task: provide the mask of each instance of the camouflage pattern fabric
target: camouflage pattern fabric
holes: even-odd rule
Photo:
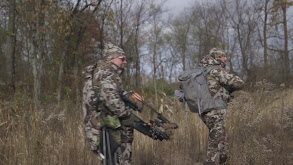
[[[122,165],[131,165],[131,164],[132,148],[131,150],[132,146],[132,143],[122,143],[121,146],[122,149],[123,147],[123,150],[119,158],[119,164]]]
[[[214,66],[222,66],[214,69],[207,75],[208,84],[212,97],[224,100],[226,102],[230,102],[230,92],[241,89],[244,84],[243,80],[239,77],[235,75],[228,72],[225,68],[225,64],[220,59],[221,56],[226,56],[225,52],[218,49],[214,48],[210,52],[210,54],[206,56],[201,60],[200,64],[205,67]],[[226,108],[221,110],[212,110],[206,113],[201,116],[202,121],[206,124],[209,130],[209,138],[208,142],[207,155],[206,159],[205,164],[225,164],[227,159],[228,147],[227,135],[225,128],[225,120]]]
[[[229,102],[230,94],[231,91],[233,91],[241,89],[244,84],[243,80],[239,77],[233,74],[228,72],[225,68],[221,67],[218,67],[210,72],[207,76],[208,85],[212,96],[213,97],[217,94],[216,98],[222,99],[227,102]],[[221,66],[221,63],[210,55],[207,55],[202,59],[200,63],[203,67],[214,66]]]
[[[126,107],[124,102],[121,100],[120,95],[124,90],[123,89],[121,76],[123,69],[118,67],[114,64],[105,62],[101,62],[96,69],[94,74],[94,78],[93,85],[95,89],[99,89],[99,92],[101,104],[100,108],[102,113],[101,116],[101,120],[106,122],[102,122],[102,124],[114,129],[113,133],[117,131],[121,132],[121,139],[115,140],[119,143],[121,142],[122,149],[124,145],[128,147],[120,151],[123,153],[119,156],[118,156],[120,164],[131,164],[131,144],[133,140],[133,127],[125,127],[121,125],[119,119],[125,118],[129,117],[132,112],[130,108]],[[112,119],[109,121],[108,119]]]
[[[95,69],[96,65],[91,65],[87,67],[83,73],[85,80],[83,91],[83,101],[82,105],[84,117],[84,123],[85,137],[86,143],[89,149],[95,151],[97,151],[100,139],[100,129],[101,127],[99,117],[100,119],[100,113],[94,103],[96,100],[95,94],[93,90],[92,82],[93,74],[93,70]]]
[[[224,69],[226,65],[226,63],[225,63],[220,60],[221,56],[227,57],[225,52],[222,50],[215,48],[214,48],[210,50],[209,55],[210,56],[220,64]]]
[[[98,149],[100,144],[101,127],[106,126],[113,129],[112,134],[115,138],[115,140],[123,146],[128,146],[126,147],[122,147],[118,150],[123,149],[122,154],[118,156],[120,162],[126,162],[126,164],[131,164],[131,144],[133,140],[133,128],[129,127],[125,127],[121,125],[120,120],[121,119],[129,117],[132,112],[130,108],[126,107],[124,103],[120,98],[120,93],[124,91],[123,89],[121,76],[124,69],[119,67],[109,61],[115,58],[125,54],[122,49],[112,44],[105,45],[104,54],[105,60],[99,62],[94,65],[88,66],[85,70],[84,75],[86,80],[84,85],[83,94],[83,110],[84,114],[85,136],[86,142],[89,147],[89,149],[94,151],[95,153],[99,153]],[[115,136],[119,134],[119,137]]]
[[[121,55],[125,55],[125,53],[121,48],[114,45],[110,43],[108,44],[106,44],[104,49],[104,53],[103,51],[105,58],[106,56],[106,61],[109,61]]]
[[[208,128],[209,130],[209,137],[208,142],[207,153],[206,162],[208,162],[218,164],[220,163],[220,156],[222,160],[223,159],[227,158],[228,146],[227,135],[225,131],[225,120],[226,110],[225,109],[221,110],[214,110],[207,113],[207,114],[202,117],[202,120]],[[226,160],[223,161],[226,162]]]
[[[97,67],[94,72],[93,85],[95,92],[99,94],[99,99],[101,103],[101,108],[103,108],[105,112],[106,111],[108,116],[109,115],[113,116],[115,115],[119,118],[124,118],[129,117],[132,111],[130,108],[126,107],[124,102],[121,100],[120,95],[124,90],[123,89],[121,75],[123,73],[123,69],[109,62],[101,62],[97,64]]]
[[[121,146],[122,150],[121,156],[119,157],[119,161],[121,165],[131,165],[132,148],[132,144],[134,136],[134,131],[133,127],[127,127],[122,125],[121,128],[122,137],[121,138],[122,142]]]
[[[121,139],[122,143],[132,143],[134,135],[134,129],[131,127],[123,126],[122,124],[121,128],[122,132]]]
[[[221,57],[221,56],[225,56],[226,58],[226,54],[223,50],[216,48],[212,48],[209,53],[209,55],[213,57],[215,59],[217,59]]]

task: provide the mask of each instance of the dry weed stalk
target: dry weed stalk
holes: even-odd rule
[[[59,164],[77,164],[96,165],[100,164],[98,158],[87,149],[84,144],[82,116],[82,112],[79,105],[75,105],[69,101],[64,102],[61,111],[54,110],[53,106],[49,104],[36,111],[31,108],[32,104],[29,97],[24,94],[17,94],[13,100],[4,100],[0,102],[0,165],[13,165],[18,164],[27,165],[40,164],[44,165]],[[230,105],[228,110],[227,123],[230,147],[230,156],[229,163],[233,165],[245,164],[258,165],[271,165],[288,164],[288,162],[293,162],[293,143],[293,89],[277,89],[276,86],[266,81],[258,82],[254,92],[240,92]],[[164,114],[179,125],[179,129],[173,131],[173,135],[171,141],[155,141],[135,131],[135,139],[133,145],[133,158],[134,164],[143,165],[157,164],[176,165],[189,165],[200,164],[204,159],[208,133],[208,130],[196,114],[189,113],[188,121],[186,124],[184,107],[176,98],[164,96],[162,103]],[[153,115],[145,112],[137,115],[148,120]]]

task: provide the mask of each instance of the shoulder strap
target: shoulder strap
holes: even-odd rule
[[[210,66],[204,67],[205,69],[204,74],[205,72],[205,76],[206,75],[212,71],[213,70],[221,67],[222,66],[215,65],[214,66]]]

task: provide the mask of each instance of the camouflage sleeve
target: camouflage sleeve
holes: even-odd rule
[[[113,114],[119,116],[117,117],[122,118],[130,116],[131,112],[130,109],[126,108],[125,103],[121,100],[120,95],[119,89],[119,85],[117,82],[117,78],[115,81],[115,74],[110,72],[105,72],[100,80],[100,95],[101,101],[103,101],[107,107]]]
[[[216,80],[220,82],[220,84],[226,88],[231,89],[232,91],[241,89],[242,88],[244,84],[243,80],[241,80],[241,78],[229,72],[222,68],[218,68],[211,71],[210,73]]]

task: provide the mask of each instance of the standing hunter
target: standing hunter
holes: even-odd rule
[[[123,89],[121,76],[127,63],[126,55],[122,49],[112,44],[106,44],[104,50],[104,60],[87,67],[85,71],[85,76],[86,80],[83,91],[83,108],[84,114],[85,136],[86,142],[90,150],[91,150],[99,156],[103,158],[104,154],[100,154],[104,144],[100,144],[100,138],[102,134],[101,128],[106,127],[111,129],[111,135],[117,144],[121,144],[117,150],[117,157],[115,157],[114,162],[109,164],[131,165],[131,159],[132,151],[131,147],[133,139],[133,125],[134,121],[131,108],[125,106],[125,103],[121,100],[120,95],[124,90]]]
[[[204,67],[220,66],[210,71],[207,75],[208,87],[213,98],[221,99],[225,102],[228,103],[230,99],[230,94],[234,91],[239,90],[243,87],[244,83],[239,77],[233,74],[228,72],[225,68],[227,59],[225,52],[216,48],[210,49],[209,55],[207,55],[200,61],[200,65]],[[209,129],[209,136],[208,141],[207,154],[205,164],[206,165],[226,164],[228,156],[228,144],[225,123],[226,109],[216,109],[218,110],[213,110],[205,112],[200,116],[202,120]]]

